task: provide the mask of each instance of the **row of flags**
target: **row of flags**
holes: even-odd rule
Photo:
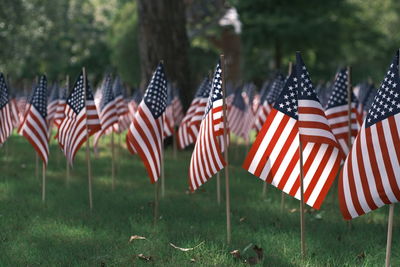
[[[163,155],[163,142],[166,137],[176,135],[179,148],[183,149],[194,143],[194,149],[189,168],[189,187],[193,192],[228,164],[222,155],[227,143],[224,133],[231,132],[248,140],[251,130],[258,131],[257,137],[242,166],[249,172],[294,197],[300,199],[300,174],[304,183],[304,199],[306,204],[319,209],[343,162],[344,166],[340,174],[339,195],[342,213],[346,219],[353,218],[384,205],[397,202],[400,198],[399,180],[400,166],[400,152],[394,147],[400,136],[397,114],[400,110],[400,96],[398,66],[398,53],[393,61],[385,78],[378,91],[371,86],[360,85],[355,95],[351,89],[348,70],[340,70],[331,86],[331,92],[324,104],[318,99],[329,90],[315,88],[301,56],[296,54],[296,63],[287,78],[278,73],[270,82],[266,82],[258,95],[253,84],[247,84],[228,95],[224,95],[221,64],[217,64],[213,77],[207,77],[202,81],[185,116],[178,92],[167,80],[162,63],[158,65],[143,97],[137,92],[131,101],[125,101],[121,79],[106,76],[98,93],[94,96],[85,73],[81,72],[69,95],[66,88],[53,89],[48,102],[46,77],[41,76],[28,103],[24,106],[23,119],[18,114],[18,104],[9,98],[5,77],[0,74],[0,143],[4,143],[19,120],[19,133],[27,138],[47,165],[48,158],[48,143],[50,130],[53,125],[58,128],[56,138],[68,161],[72,165],[76,153],[89,136],[94,135],[95,146],[102,135],[112,132],[120,133],[127,129],[126,139],[128,150],[142,159],[152,184],[160,178]]]

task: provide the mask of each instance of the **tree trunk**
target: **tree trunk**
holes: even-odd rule
[[[187,107],[192,96],[192,86],[188,58],[188,54],[189,42],[186,33],[186,27],[185,6],[183,0],[166,0],[160,1],[138,0],[139,34],[139,43],[141,74],[141,90],[144,91],[156,66],[160,60],[164,60],[164,64],[166,72],[167,78],[170,82],[176,83],[176,86],[180,89],[183,105]]]

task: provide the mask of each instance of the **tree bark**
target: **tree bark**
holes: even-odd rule
[[[144,91],[156,66],[160,60],[164,60],[164,64],[168,81],[176,84],[179,89],[184,107],[187,107],[192,96],[192,84],[190,74],[188,55],[189,42],[186,31],[186,27],[185,6],[183,0],[166,0],[160,1],[138,0],[139,34],[139,43],[141,74],[141,90]]]

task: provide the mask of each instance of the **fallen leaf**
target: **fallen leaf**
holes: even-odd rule
[[[132,235],[129,240],[129,242],[132,242],[134,240],[146,240],[146,237],[136,235]]]
[[[241,259],[240,251],[236,249],[236,250],[231,251],[230,254],[236,259]]]
[[[204,241],[200,243],[194,247],[190,248],[182,248],[177,246],[172,243],[169,244],[174,248],[179,250],[185,252],[193,250],[198,247],[204,243]]]
[[[364,259],[366,255],[365,256],[365,252],[361,252],[361,253],[357,255],[357,260],[361,261],[362,260]]]
[[[152,257],[150,256],[145,256],[145,255],[141,253],[142,254],[138,254],[137,257],[142,260],[145,261],[151,261],[152,259]]]
[[[288,212],[292,213],[297,212],[297,209],[293,208],[295,209],[292,209]]]
[[[257,255],[258,259],[261,260],[262,260],[263,256],[263,249],[259,247],[256,245],[254,245],[253,249]]]
[[[239,221],[240,222],[242,222],[246,220],[246,217],[241,217]]]
[[[191,258],[190,261],[192,263],[196,262],[197,261],[193,258]]]

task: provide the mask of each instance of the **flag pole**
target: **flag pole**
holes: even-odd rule
[[[388,227],[387,238],[386,257],[385,261],[385,265],[386,267],[390,267],[391,249],[392,241],[393,223],[394,208],[395,204],[390,204],[389,207]]]
[[[40,182],[39,173],[39,161],[38,154],[35,150],[35,170],[36,180],[37,178]]]
[[[157,180],[155,183],[155,193],[154,212],[154,226],[156,226],[157,225],[159,209],[159,196],[160,186],[160,182]],[[164,171],[164,140],[162,136],[161,147],[161,158],[160,162],[161,176],[162,181],[161,182],[163,181]]]
[[[351,124],[352,126],[351,119],[351,111],[352,113],[351,103],[352,99],[351,98],[352,96],[351,91],[352,93],[351,76],[351,68],[349,65],[347,68],[348,75],[347,80],[347,85],[348,103],[348,147],[350,152],[350,150],[352,145],[352,141],[351,138],[352,136],[351,131],[352,129]]]
[[[266,197],[267,189],[267,182],[264,181],[263,185],[262,196],[264,199]]]
[[[177,140],[176,136],[177,130],[175,126],[174,127],[173,138],[173,159],[176,159],[177,157]]]
[[[66,159],[66,184],[68,189],[70,185],[70,168],[67,157]],[[70,78],[68,74],[66,77],[66,87],[67,93],[69,92],[69,88]]]
[[[302,143],[300,135],[299,136],[299,148],[300,168],[300,177],[299,175],[300,181],[300,217],[301,237],[301,254],[303,260],[306,254],[305,239],[305,231],[304,210],[304,183],[303,162]]]
[[[280,209],[281,213],[283,213],[285,206],[285,194],[282,190],[281,195],[281,202]],[[290,61],[288,65],[288,76],[290,76],[292,72],[293,65],[294,64]]]
[[[111,139],[111,144],[112,160],[112,191],[116,190],[115,189],[115,155],[114,138],[114,131],[112,128]]]
[[[224,54],[220,55],[221,69],[222,70],[221,75],[223,95],[223,126],[224,158],[226,163],[226,167],[224,169],[225,176],[226,202],[226,211],[227,233],[227,244],[230,244],[231,240],[231,225],[230,202],[230,198],[229,177],[229,173],[228,150],[228,142],[227,137],[228,139],[227,130],[227,117],[226,102],[225,95],[226,97],[225,78],[225,63]]]
[[[160,167],[161,171],[161,197],[164,198],[165,196],[165,178],[164,161],[164,140],[162,140],[161,157]],[[163,136],[162,139],[164,138]]]
[[[90,152],[90,140],[89,129],[87,123],[87,118],[86,120],[86,139],[87,137],[86,144],[86,156],[88,175],[88,187],[89,199],[89,203],[90,211],[94,210],[93,209],[92,190],[92,173],[91,169]],[[84,66],[82,69],[83,77],[84,89],[84,93],[85,109],[86,107],[86,93],[87,87],[86,89],[87,84],[86,77],[86,70]]]
[[[219,206],[221,203],[221,191],[220,187],[221,189],[220,180],[220,172],[217,172],[216,183],[217,181],[217,202]]]
[[[42,200],[43,204],[45,203],[46,191],[46,166],[44,162],[42,164]]]

